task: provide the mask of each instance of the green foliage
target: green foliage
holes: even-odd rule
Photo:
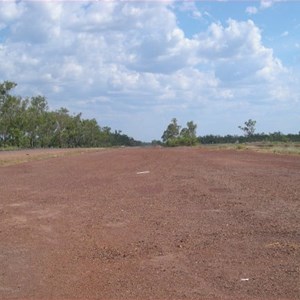
[[[170,121],[172,122],[167,126],[167,128],[164,132],[162,136],[162,139],[164,143],[166,143],[170,140],[171,140],[175,139],[179,137],[180,130],[180,126],[177,124],[177,120],[178,119],[174,118]]]
[[[152,140],[151,143],[152,146],[161,146],[164,144],[159,140]]]
[[[95,119],[82,119],[81,114],[75,115],[70,115],[68,110],[65,107],[55,111],[49,111],[48,104],[46,98],[42,96],[31,97],[30,99],[23,99],[19,97],[11,95],[10,92],[16,85],[15,83],[6,81],[0,85],[0,148],[15,147],[23,148],[52,147],[68,148],[71,147],[94,147],[117,146],[123,145],[128,147],[142,144],[119,131],[112,132],[109,127],[100,128]]]
[[[300,142],[300,133],[298,134],[286,134],[286,135],[280,132],[275,132],[273,133],[268,133],[270,134],[262,133],[257,133],[250,136],[227,135],[226,136],[214,135],[208,135],[199,137],[199,140],[201,137],[201,143],[204,144],[227,144],[242,143],[265,142],[269,142],[274,143],[279,142],[283,143],[292,142]]]
[[[199,141],[196,135],[196,130],[197,126],[193,121],[187,122],[187,127],[185,127],[180,130],[181,126],[178,125],[177,122],[176,118],[173,118],[167,128],[164,132],[162,136],[163,143],[167,146],[169,147],[184,146],[193,146],[199,143]]]
[[[243,126],[239,126],[237,127],[243,131],[245,136],[250,136],[254,135],[255,131],[255,128],[256,122],[257,121],[250,119],[243,124],[246,126],[242,127]]]

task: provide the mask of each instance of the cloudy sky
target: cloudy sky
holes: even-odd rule
[[[18,83],[16,93],[23,96],[45,95],[51,109],[66,107],[73,113],[83,112],[83,118],[96,118],[101,126],[110,126],[138,139],[148,141],[160,138],[171,118],[176,117],[182,126],[191,119],[198,124],[198,134],[240,134],[238,127],[250,118],[257,120],[257,132],[271,132],[298,133],[300,129],[300,2],[271,0],[257,1],[175,1],[171,0],[133,1],[49,1],[1,0],[0,5],[0,81],[9,80]]]

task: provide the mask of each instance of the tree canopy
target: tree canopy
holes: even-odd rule
[[[66,108],[62,108],[50,112],[46,98],[42,95],[24,99],[18,96],[11,95],[11,91],[17,84],[13,82],[6,81],[0,84],[0,147],[4,147],[11,146],[23,148],[52,147],[100,147],[117,146],[121,145],[130,146],[140,145],[142,143],[131,138],[119,131],[112,131],[110,127],[100,127],[95,119],[83,119],[81,113],[72,116]]]
[[[74,147],[90,147],[133,146],[142,145],[143,143],[135,140],[118,130],[113,130],[107,126],[102,127],[97,123],[96,119],[84,119],[81,113],[77,114],[70,114],[67,108],[63,108],[53,111],[49,110],[47,99],[41,95],[28,98],[13,95],[11,92],[17,85],[15,82],[5,81],[0,84],[0,147],[36,148],[57,147],[63,148]],[[291,141],[300,142],[300,134],[284,134],[280,132],[276,132],[267,134],[263,133],[255,133],[255,129],[256,121],[251,119],[245,122],[243,126],[238,126],[244,132],[244,136],[230,135],[223,136],[215,135],[209,135],[197,137],[197,125],[192,121],[187,122],[185,127],[180,126],[176,118],[173,118],[162,135],[162,141],[152,141],[152,145],[179,146],[190,146],[199,144],[200,142],[204,144],[227,143],[236,143],[268,141],[272,142],[276,141],[283,142]]]
[[[187,122],[187,127],[185,127],[181,129],[181,126],[177,124],[177,119],[173,118],[167,128],[164,132],[162,136],[162,140],[165,145],[168,146],[190,146],[195,145],[199,143],[199,141],[197,137],[196,132],[197,125],[192,121]]]
[[[249,136],[247,137],[254,135],[255,131],[255,128],[256,122],[257,121],[250,119],[243,124],[246,126],[242,127],[243,126],[238,126],[239,130],[240,129],[244,132],[245,136]]]

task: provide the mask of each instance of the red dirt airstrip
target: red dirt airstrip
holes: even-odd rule
[[[300,299],[300,157],[257,153],[253,152],[209,150],[198,148],[178,148],[174,149],[154,148],[124,148],[84,152],[69,156],[57,157],[0,167],[0,299],[244,299]],[[12,155],[38,155],[37,152],[24,151],[13,154],[0,153],[0,159]]]

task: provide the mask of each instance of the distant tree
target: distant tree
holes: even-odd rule
[[[197,125],[192,121],[188,121],[186,125],[188,126],[184,128],[183,127],[180,133],[179,142],[180,145],[184,145],[189,146],[196,145],[199,141],[196,135],[196,131]]]
[[[90,119],[86,119],[81,121],[81,140],[82,138],[80,145],[85,145],[89,147],[96,147],[100,145],[100,134],[101,134],[99,125],[98,125],[96,120],[94,119],[88,120]]]
[[[0,83],[0,106],[4,98],[8,95],[9,95],[9,91],[16,87],[17,85],[16,83],[8,81],[4,81],[3,83]]]
[[[101,145],[105,147],[108,147],[113,145],[112,136],[111,128],[108,126],[104,126],[103,128],[102,126],[101,133]]]
[[[152,140],[151,143],[152,146],[161,146],[162,144],[163,143],[159,140]]]
[[[42,96],[37,96],[26,99],[11,94],[11,90],[17,86],[15,82],[5,81],[0,84],[0,147],[3,148],[10,146],[23,148],[52,147],[79,147],[118,146],[122,145],[129,146],[134,146],[141,145],[143,142],[137,141],[118,130],[112,132],[110,127],[100,127],[95,119],[82,119],[81,113],[74,115],[70,115],[68,110],[65,107],[55,111],[49,111],[46,98]]]
[[[180,133],[181,138],[182,137],[191,138],[195,138],[196,136],[196,131],[197,125],[192,122],[194,121],[190,121],[188,122],[187,123],[187,127],[183,128],[182,129]]]
[[[19,97],[10,94],[10,92],[17,84],[13,82],[6,81],[0,84],[0,146],[20,146],[23,138],[24,134],[23,114],[26,109],[26,102]]]
[[[48,109],[48,104],[46,98],[42,96],[37,96],[31,98],[29,105],[26,111],[25,118],[24,123],[25,121],[26,135],[29,140],[29,145],[31,148],[36,147],[41,147],[42,141],[44,137],[44,130],[49,129],[45,125],[46,116]]]
[[[237,127],[243,131],[245,136],[249,137],[253,135],[254,135],[256,128],[255,130],[256,121],[251,119],[250,119],[244,123],[245,126],[244,127],[240,126]]]
[[[195,145],[200,142],[199,141],[196,135],[196,131],[197,125],[192,121],[187,122],[187,127],[185,127],[180,130],[181,126],[178,125],[177,122],[176,118],[173,118],[167,128],[164,132],[162,136],[162,139],[165,145],[168,146],[174,147],[175,146],[188,146]]]
[[[168,141],[175,139],[179,137],[180,129],[181,125],[180,127],[177,123],[177,119],[175,118],[173,118],[167,128],[164,132],[162,136],[162,139],[165,144]]]

